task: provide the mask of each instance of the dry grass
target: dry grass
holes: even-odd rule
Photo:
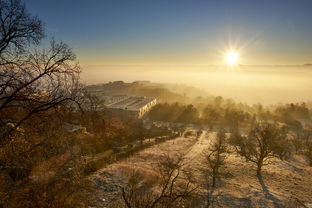
[[[228,154],[226,161],[226,176],[222,178],[218,192],[220,193],[219,200],[220,206],[225,207],[301,207],[293,201],[296,199],[308,203],[312,203],[312,170],[302,156],[295,155],[290,161],[282,161],[278,159],[272,159],[270,165],[263,167],[262,179],[256,176],[256,167],[251,163],[246,162],[242,157],[238,156],[234,152]],[[98,194],[95,198],[105,199],[105,201],[96,199],[95,206],[109,206],[112,200],[118,199],[118,189],[105,190],[104,186],[110,186],[115,183],[123,183],[122,175],[126,175],[130,173],[134,170],[140,171],[147,178],[152,178],[156,177],[155,164],[163,154],[168,153],[172,155],[177,154],[184,154],[184,162],[189,168],[198,173],[193,175],[200,177],[201,153],[203,149],[208,147],[217,134],[205,132],[198,140],[194,137],[186,138],[182,137],[162,143],[146,149],[128,158],[113,164],[97,172],[90,177],[94,180],[105,179],[106,183],[99,185],[100,188]],[[198,179],[199,183],[202,180]]]

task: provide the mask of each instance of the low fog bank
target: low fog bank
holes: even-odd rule
[[[312,88],[312,67],[308,66],[291,66],[284,67],[278,66],[274,67],[262,66],[254,67],[243,66],[231,69],[224,67],[200,67],[189,69],[192,67],[177,67],[173,68],[163,67],[153,68],[149,67],[121,66],[95,66],[83,68],[82,78],[86,84],[94,84],[112,81],[122,80],[126,82],[132,82],[138,80],[148,80],[152,82],[187,84],[202,89],[213,95],[226,97],[250,104],[258,103],[267,104],[312,101],[312,95],[311,90]]]

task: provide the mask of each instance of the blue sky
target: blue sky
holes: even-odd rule
[[[312,62],[312,0],[235,0],[229,1],[217,0],[213,1],[205,0],[88,0],[55,0],[51,1],[35,0],[25,0],[26,6],[31,13],[37,16],[45,22],[47,34],[62,40],[72,46],[82,64],[175,64],[179,63],[188,64],[222,64],[222,52],[227,50],[231,47],[240,51],[242,64],[302,64]]]

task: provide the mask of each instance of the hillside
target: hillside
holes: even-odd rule
[[[179,102],[186,103],[195,97],[201,96],[202,97],[213,97],[204,91],[196,88],[185,85],[153,83],[146,81],[139,81],[128,83],[121,81],[114,81],[116,82],[111,82],[103,84],[94,85],[90,85],[86,87],[89,91],[94,92],[101,93],[107,95],[117,95],[124,94],[136,96],[141,96],[154,97],[160,102]]]
[[[255,173],[255,168],[251,163],[247,163],[244,159],[233,152],[227,154],[225,173],[227,174],[221,178],[221,182],[214,195],[216,207],[305,207],[312,207],[311,195],[312,191],[312,168],[307,166],[306,163],[301,156],[296,155],[288,161],[281,161],[273,158],[270,165],[264,167],[262,177],[257,177]],[[199,203],[194,207],[204,207],[207,200],[207,191],[203,185],[204,181],[202,170],[203,159],[201,154],[203,150],[210,146],[216,136],[215,132],[204,131],[202,135],[198,138],[194,136],[188,137],[180,137],[149,148],[142,151],[129,158],[108,166],[100,170],[91,176],[91,180],[95,182],[98,190],[93,203],[92,207],[118,207],[115,203],[121,200],[120,190],[118,187],[124,185],[132,171],[138,171],[148,178],[153,177],[157,172],[155,166],[158,160],[165,154],[177,155],[182,154],[184,167],[192,170],[194,179],[199,187],[198,191]]]

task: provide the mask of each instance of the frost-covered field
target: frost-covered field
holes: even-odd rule
[[[261,179],[256,176],[256,170],[255,166],[233,152],[227,154],[225,173],[220,182],[214,194],[218,195],[217,199],[219,207],[300,207],[300,203],[304,203],[308,207],[312,202],[312,169],[301,156],[295,155],[288,161],[282,161],[274,158],[268,166],[264,166]],[[110,204],[119,197],[119,192],[118,185],[124,184],[124,174],[134,169],[141,171],[148,177],[152,178],[156,173],[155,166],[160,157],[164,154],[179,155],[183,155],[185,168],[191,168],[198,183],[203,183],[201,178],[202,170],[202,151],[207,148],[216,137],[216,133],[204,131],[198,139],[194,136],[186,137],[180,137],[148,148],[124,160],[120,161],[98,171],[91,177],[95,182],[98,194],[94,196],[94,204],[90,207],[110,207]],[[198,191],[204,195],[204,189],[199,188]]]

